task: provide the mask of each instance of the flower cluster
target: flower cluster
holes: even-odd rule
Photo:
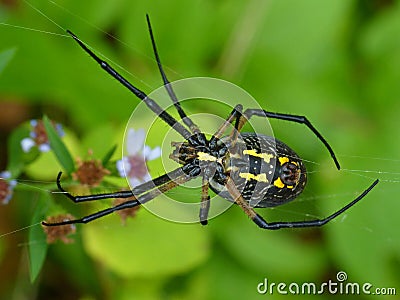
[[[85,160],[78,158],[74,164],[71,154],[66,146],[60,138],[64,136],[64,132],[61,125],[49,120],[46,117],[42,120],[31,120],[30,123],[31,128],[29,136],[17,142],[16,147],[21,146],[22,150],[21,160],[25,159],[24,153],[30,152],[32,148],[36,147],[41,152],[45,152],[52,151],[60,164],[64,169],[69,177],[83,185],[89,188],[97,187],[102,183],[104,176],[115,174],[128,179],[131,188],[143,183],[152,180],[146,163],[161,156],[161,151],[160,147],[152,148],[145,144],[145,133],[144,129],[129,129],[125,140],[126,154],[123,158],[115,162],[116,164],[117,174],[110,171],[110,166],[109,161],[112,156],[113,152],[111,151],[101,160],[93,158],[90,150],[89,153],[89,158]],[[74,241],[66,236],[75,233],[76,229],[73,224],[58,226],[42,226],[47,238],[47,243],[53,243],[59,240],[65,243],[69,243]],[[0,204],[7,204],[12,197],[17,181],[11,178],[11,172],[7,171],[0,172]],[[131,208],[125,209],[118,211],[123,223],[129,218],[133,218],[136,214],[139,206]],[[13,172],[20,174],[24,172],[24,167],[33,162],[40,155],[26,155],[27,160],[21,162]],[[65,214],[46,218],[46,223],[58,223],[74,219],[73,215]],[[126,199],[115,199],[113,205],[117,206],[127,201],[136,199],[133,197]],[[48,124],[54,128],[57,135],[47,133]]]
[[[13,190],[17,183],[17,181],[15,180],[11,180],[11,173],[8,171],[4,171],[0,173],[0,203],[6,205],[4,204],[8,204],[11,199],[13,194]]]
[[[50,146],[48,138],[44,124],[42,120],[31,120],[30,123],[31,127],[30,136],[31,137],[25,138],[21,141],[21,146],[24,152],[29,152],[33,146],[37,146],[40,152],[46,152],[50,151]],[[57,123],[52,124],[60,137],[64,136],[64,132],[61,125]]]
[[[101,160],[92,159],[84,161],[78,158],[77,163],[78,167],[76,171],[72,175],[73,179],[78,181],[82,184],[91,187],[96,187],[101,183],[104,176],[110,174],[110,171],[102,166]]]
[[[135,207],[123,209],[124,210],[117,210],[117,212],[120,216],[123,224],[125,225],[127,217],[128,218],[133,218],[136,216],[138,209],[139,211],[140,206],[135,206]],[[114,200],[113,205],[114,207],[122,204],[131,200],[134,200],[133,196],[132,198],[118,198]]]
[[[145,131],[142,129],[135,130],[131,128],[127,131],[126,142],[125,146],[127,155],[116,162],[116,167],[121,177],[126,177],[130,183],[130,187],[132,188],[150,180],[151,178],[147,164],[148,161],[153,160],[161,156],[161,151],[160,147],[156,147],[153,149],[147,145],[145,145]],[[117,211],[122,220],[123,224],[125,224],[127,217],[135,217],[140,206]],[[127,199],[117,198],[113,203],[114,207],[133,199]]]
[[[52,244],[50,243],[54,243],[58,240],[60,240],[65,243],[71,243],[75,240],[67,237],[68,235],[73,234],[76,232],[76,227],[73,223],[68,225],[56,226],[42,226],[43,229],[47,237],[47,243]],[[71,220],[75,218],[72,215],[68,214],[65,214],[61,215],[53,216],[46,218],[46,222],[49,223],[56,223]]]

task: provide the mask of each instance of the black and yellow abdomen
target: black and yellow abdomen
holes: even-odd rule
[[[307,180],[306,173],[306,169],[301,159],[292,149],[282,142],[272,137],[253,133],[242,133],[239,138],[236,146],[226,161],[226,170],[234,181],[236,186],[244,198],[254,207],[270,207],[280,205],[295,199],[303,190]],[[224,198],[233,201],[229,193],[223,185],[214,180],[210,180],[210,185],[212,190]]]

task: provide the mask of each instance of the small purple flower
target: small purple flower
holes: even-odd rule
[[[161,156],[161,150],[159,146],[153,149],[146,145],[144,145],[145,137],[145,132],[142,128],[136,131],[133,129],[129,129],[127,133],[126,142],[126,149],[128,155],[117,161],[116,164],[117,169],[121,177],[127,177],[132,188],[144,182],[151,180],[151,177],[147,165],[147,161],[153,160]]]
[[[12,174],[8,171],[4,171],[0,173],[0,203],[4,205],[8,204],[11,199],[13,194],[13,190],[17,183],[17,181],[15,180],[10,180]]]
[[[21,142],[21,146],[24,152],[29,152],[33,146],[37,146],[40,152],[47,152],[50,150],[50,146],[48,138],[45,127],[42,120],[30,120],[30,124],[32,128],[30,132],[30,138],[24,138]],[[54,128],[60,137],[64,136],[64,132],[61,125],[57,123],[53,123]]]

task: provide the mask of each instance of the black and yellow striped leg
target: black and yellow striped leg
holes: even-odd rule
[[[209,190],[209,181],[204,177],[203,176],[202,188],[202,192],[201,199],[199,216],[200,222],[203,226],[208,224],[208,215],[210,207],[210,197],[208,192]]]
[[[362,193],[359,196],[342,208],[329,216],[323,219],[319,219],[307,221],[285,222],[272,222],[270,223],[266,222],[264,218],[255,212],[253,208],[248,204],[237,189],[233,181],[229,178],[226,183],[227,190],[228,190],[231,196],[235,199],[235,203],[239,205],[246,214],[252,219],[255,224],[264,229],[275,230],[283,228],[296,228],[317,227],[322,226],[343,213],[353,206],[362,199],[378,184],[379,180],[377,179]]]
[[[239,122],[240,118],[242,115],[242,110],[243,108],[241,104],[239,104],[235,106],[235,107],[224,122],[218,129],[211,138],[210,140],[210,144],[213,148],[213,143],[215,143],[221,138],[228,126],[234,122],[235,120],[235,132],[238,132],[238,128],[240,124]],[[237,134],[236,137],[237,139]]]

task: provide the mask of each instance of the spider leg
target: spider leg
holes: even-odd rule
[[[233,131],[237,132],[239,131],[238,129],[239,125],[240,125],[238,120],[239,120],[242,115],[242,110],[243,108],[241,104],[239,104],[235,106],[235,107],[224,122],[218,129],[211,138],[209,142],[212,147],[216,147],[214,145],[218,140],[222,136],[229,124],[233,123],[234,120],[236,120],[235,126],[235,130]],[[236,133],[236,137],[237,139],[237,135]]]
[[[224,186],[228,189],[227,190],[234,200],[235,203],[245,212],[248,217],[254,221],[257,217],[258,215],[245,199],[243,197],[240,192],[237,188],[233,180],[229,177],[228,178]]]
[[[129,197],[135,197],[135,199],[131,200],[110,208],[105,209],[84,217],[79,219],[69,220],[61,222],[56,223],[52,223],[42,222],[43,226],[57,226],[80,223],[87,223],[102,217],[110,214],[116,211],[134,207],[145,203],[153,199],[159,195],[180,185],[194,178],[195,177],[190,176],[183,172],[182,168],[180,168],[167,174],[175,173],[173,174],[177,176],[167,181],[161,180],[164,182],[158,186],[154,187],[154,184],[151,185],[155,188],[143,192],[140,196],[135,193],[135,189],[132,190]],[[111,193],[113,194],[104,194],[92,195],[95,196],[101,196],[96,199],[117,198],[118,193]],[[145,183],[138,187],[140,188],[149,183]],[[90,200],[96,200],[95,198]],[[110,197],[105,197],[107,195]],[[151,183],[154,181],[150,181]]]
[[[172,87],[163,69],[159,55],[157,49],[150,21],[149,15],[147,13],[146,18],[150,35],[152,45],[154,54],[162,79],[164,83],[164,86],[168,93],[175,107],[183,121],[190,129],[194,133],[200,133],[200,129],[186,114],[182,108]]]
[[[233,146],[237,139],[238,133],[239,120],[242,115],[242,110],[243,108],[241,104],[237,104],[224,122],[212,136],[209,142],[211,147],[215,147],[217,142],[221,137],[230,123],[231,124],[236,120],[235,124],[235,128],[233,131],[228,147]],[[208,195],[209,183],[208,179],[205,177],[203,177],[202,189],[202,193],[199,216],[201,225],[205,225],[209,222],[207,220],[210,207],[210,196]]]
[[[183,137],[187,139],[192,135],[187,129],[168,113],[161,108],[154,100],[150,98],[142,91],[134,86],[106,62],[101,59],[82,42],[78,37],[74,35],[71,31],[67,30],[67,33],[78,43],[80,47],[92,57],[101,67],[104,70],[108,73],[119,82],[133,93],[136,97],[145,102],[146,105],[165,122],[175,130]]]
[[[340,165],[331,147],[325,139],[319,132],[311,123],[305,116],[294,115],[278,113],[270,112],[260,109],[247,109],[243,114],[239,121],[238,125],[237,130],[240,131],[244,124],[253,116],[257,116],[267,118],[272,118],[277,119],[303,124],[307,126],[321,142],[322,142],[329,152],[338,170],[340,170]]]
[[[208,224],[208,215],[210,207],[210,197],[208,193],[209,187],[209,180],[204,177],[203,176],[202,191],[199,216],[200,222],[203,226]]]
[[[133,195],[132,191],[124,191],[106,194],[99,194],[83,196],[74,196],[72,195],[63,188],[61,184],[61,180],[62,172],[59,172],[56,180],[57,186],[60,192],[70,199],[74,202],[76,203],[89,201],[105,199],[114,198],[128,198],[133,196]]]
[[[226,183],[227,189],[235,201],[252,220],[256,224],[261,228],[265,229],[274,230],[284,228],[296,228],[315,227],[322,226],[343,213],[353,206],[367,195],[378,183],[380,179],[377,179],[362,193],[356,198],[352,201],[334,213],[327,217],[323,219],[318,219],[307,221],[285,222],[274,222],[268,223],[258,214],[254,210],[242,196],[236,187],[233,181],[229,178]]]
[[[131,190],[111,193],[96,194],[92,195],[74,196],[65,190],[61,185],[61,180],[62,172],[59,172],[57,178],[57,186],[60,192],[70,199],[76,203],[99,200],[105,199],[116,198],[129,198],[135,195],[139,195],[143,193],[166,183],[177,178],[182,175],[181,169],[180,168],[158,177],[152,180],[135,187]]]
[[[87,223],[107,215],[119,210],[130,208],[143,204],[138,201],[140,200],[132,200],[123,203],[114,207],[113,207],[99,211],[90,215],[83,217],[79,219],[69,220],[64,221],[55,223],[48,223],[44,221],[42,221],[42,225],[47,226],[60,226],[73,224],[82,223]]]

